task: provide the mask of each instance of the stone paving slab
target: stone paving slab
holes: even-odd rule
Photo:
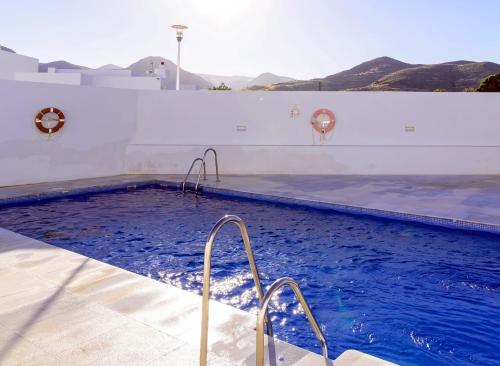
[[[185,366],[198,364],[201,309],[201,297],[177,288],[39,241],[0,228],[0,365],[18,365],[56,366],[63,365],[104,365],[108,366],[167,365]],[[239,310],[212,300],[210,304],[209,345],[209,365],[227,366],[228,365],[255,365],[255,315]],[[278,340],[272,342],[276,350],[276,359],[270,360],[266,351],[267,365],[325,365],[323,357]],[[328,361],[333,366],[391,366],[392,364],[356,351],[350,351],[336,361]]]

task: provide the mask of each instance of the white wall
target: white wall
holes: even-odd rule
[[[158,92],[141,91],[138,95],[138,128],[132,143],[127,149],[127,162],[130,173],[185,173],[192,159],[201,154],[207,145],[218,148],[223,172],[237,174],[284,174],[288,173],[301,174],[500,174],[500,132],[500,93],[423,93],[389,92]],[[312,113],[318,108],[329,108],[336,114],[337,125],[323,145],[319,144],[319,135],[313,131],[309,122]],[[293,104],[299,105],[301,116],[290,119],[290,111]],[[237,131],[237,125],[246,125],[246,132]],[[407,125],[415,127],[415,132],[404,132]]]
[[[120,88],[124,89],[145,90],[161,90],[161,79],[154,77],[145,77],[127,76],[127,73],[117,73],[113,75],[106,71],[102,72],[79,72],[82,70],[68,70],[44,73],[34,72],[14,72],[14,80],[19,81],[73,85],[87,85],[101,87]]]
[[[8,185],[133,173],[185,173],[193,159],[210,146],[217,147],[222,174],[500,174],[500,116],[498,112],[500,93],[297,92],[274,92],[146,91],[10,81],[0,81],[0,185]],[[58,107],[65,113],[67,123],[63,129],[49,140],[35,129],[34,118],[39,109],[51,106]],[[320,145],[317,133],[312,131],[309,120],[314,110],[325,107],[335,111],[337,125],[324,144]],[[296,103],[302,113],[296,118],[290,118],[290,109]],[[405,125],[415,126],[415,132],[405,132]],[[238,131],[236,126],[246,126],[246,131]]]
[[[14,72],[18,71],[27,72],[38,72],[38,59],[17,54],[5,51],[0,50],[0,79],[9,80],[14,80]]]
[[[124,159],[126,147],[135,131],[137,95],[135,91],[50,84],[31,83],[11,81],[0,81],[0,107],[2,111],[0,122],[0,185],[10,185],[121,174],[126,171]],[[39,110],[50,106],[58,107],[65,113],[66,123],[62,130],[50,139],[39,133],[34,124],[34,117]]]
[[[90,78],[89,83],[93,86],[103,87],[118,88],[128,89],[143,90],[160,90],[161,86],[161,79],[154,77],[144,77],[132,76],[134,77],[120,76],[95,75]]]
[[[125,69],[105,69],[99,68],[101,69],[56,69],[55,72],[58,73],[77,73],[87,75],[113,76],[132,76],[131,70]]]
[[[19,81],[29,82],[46,83],[58,84],[73,85],[82,85],[82,75],[77,73],[56,73],[52,72],[46,73],[42,73],[38,72],[14,72],[14,80]]]

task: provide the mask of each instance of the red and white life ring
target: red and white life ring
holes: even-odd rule
[[[57,108],[53,107],[48,107],[50,108],[45,108],[38,112],[35,118],[35,125],[40,132],[46,134],[51,134],[55,133],[61,129],[64,125],[65,121],[65,117],[63,112]],[[55,121],[54,125],[50,124]]]
[[[322,108],[315,111],[311,119],[311,123],[313,128],[318,132],[322,134],[325,134],[331,131],[335,126],[335,116],[333,112],[326,108]]]

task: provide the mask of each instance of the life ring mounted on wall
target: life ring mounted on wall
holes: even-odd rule
[[[54,107],[45,108],[38,112],[35,118],[35,125],[40,132],[44,134],[48,134],[50,138],[50,136],[55,133],[62,129],[65,123],[65,116],[63,112],[59,109]]]
[[[326,134],[333,130],[336,122],[334,113],[330,109],[322,108],[315,111],[312,116],[311,120],[311,124],[314,130],[320,133],[320,141],[324,142]]]

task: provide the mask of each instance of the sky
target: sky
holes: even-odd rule
[[[500,63],[500,0],[84,0],[0,0],[0,44],[13,49],[18,53],[39,58],[41,62],[63,60],[90,67],[97,67],[111,63],[125,67],[145,56],[162,56],[175,62],[177,49],[175,33],[169,26],[181,23],[189,26],[182,43],[182,68],[192,72],[225,75],[239,75],[254,76],[266,72],[303,79],[327,76],[380,56],[388,56],[410,63],[436,63],[454,60],[491,61]]]

